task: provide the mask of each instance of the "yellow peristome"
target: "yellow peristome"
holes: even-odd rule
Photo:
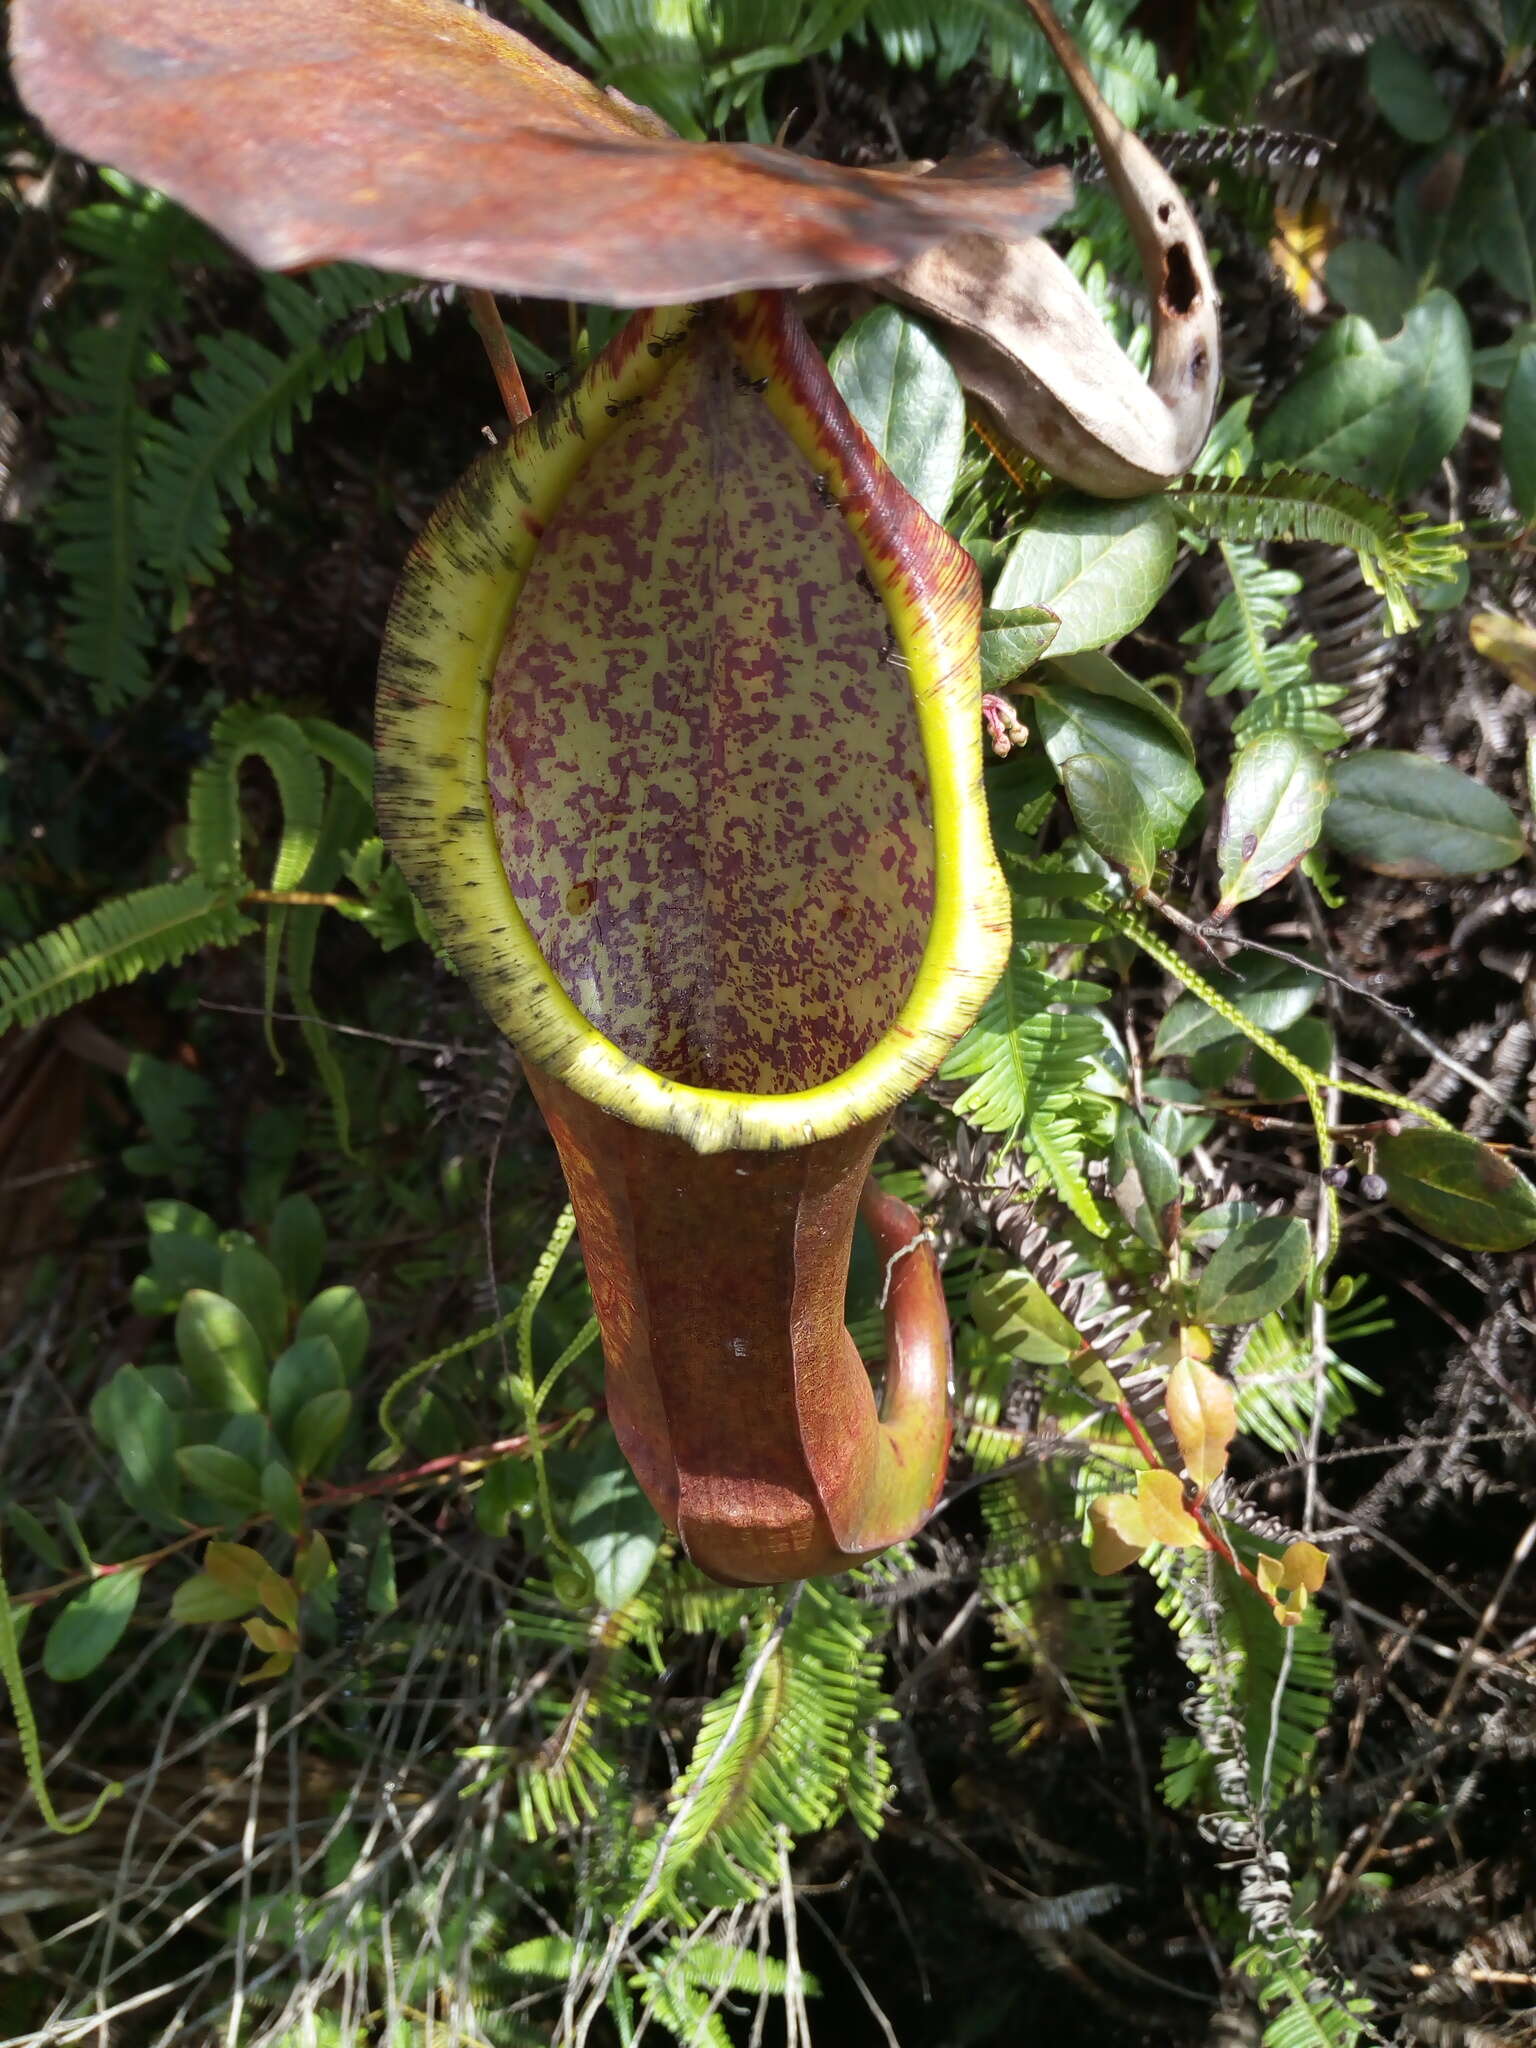
[[[903,493],[845,410],[815,349],[777,298],[752,294],[706,316],[673,309],[637,316],[567,399],[480,461],[434,515],[411,556],[392,610],[381,667],[378,737],[380,820],[403,871],[434,919],[444,942],[499,1026],[525,1056],[582,1096],[633,1124],[679,1136],[698,1151],[790,1148],[884,1117],[936,1067],[976,1014],[1004,964],[1008,943],[1008,896],[990,844],[981,787],[977,580],[968,556]],[[544,534],[587,462],[672,372],[704,316],[718,321],[743,375],[775,418],[839,506],[892,626],[891,688],[910,690],[928,783],[934,899],[917,972],[888,1029],[842,1072],[812,1087],[754,1094],[685,1084],[632,1057],[584,1016],[552,970],[507,878],[486,767],[491,685],[516,606]]]

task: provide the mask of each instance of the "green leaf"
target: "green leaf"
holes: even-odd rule
[[[1195,1314],[1199,1321],[1220,1326],[1255,1322],[1287,1301],[1301,1285],[1311,1260],[1306,1224],[1299,1218],[1269,1217],[1238,1225],[1219,1247],[1200,1276],[1195,1295]]]
[[[1056,637],[1059,623],[1054,613],[1040,606],[1022,606],[1009,609],[986,609],[982,614],[981,658],[983,686],[990,690],[1000,690],[1017,679],[1046,654]]]
[[[1063,661],[1051,660],[1023,690],[1034,700],[1035,718],[1048,756],[1060,774],[1063,762],[1077,755],[1099,755],[1114,759],[1134,781],[1150,814],[1159,847],[1174,844],[1203,789],[1193,762],[1192,742],[1177,718],[1153,693],[1102,654],[1084,654]]]
[[[1156,869],[1157,850],[1155,820],[1139,786],[1119,761],[1101,754],[1079,754],[1058,763],[1061,781],[1079,831],[1098,854],[1123,870],[1135,889],[1149,886]]]
[[[252,1245],[236,1244],[223,1251],[217,1291],[242,1311],[262,1342],[267,1357],[273,1357],[283,1348],[287,1333],[288,1311],[283,1279],[274,1263]]]
[[[973,1284],[968,1297],[968,1311],[977,1328],[992,1342],[1026,1364],[1065,1364],[1083,1346],[1080,1334],[1032,1276],[1019,1269],[986,1275]]]
[[[229,1587],[201,1571],[177,1587],[171,1601],[170,1618],[175,1622],[188,1625],[205,1625],[237,1619],[251,1612],[259,1604],[254,1593]]]
[[[1472,1250],[1496,1252],[1518,1251],[1536,1241],[1536,1189],[1507,1159],[1491,1147],[1461,1133],[1421,1128],[1382,1138],[1377,1144],[1377,1170],[1387,1180],[1390,1201],[1422,1229],[1445,1241]]]
[[[1399,259],[1377,241],[1345,240],[1329,253],[1326,264],[1326,283],[1330,296],[1348,312],[1363,318],[1384,338],[1397,332],[1415,295],[1414,279]]]
[[[192,1487],[222,1505],[235,1508],[244,1516],[260,1515],[264,1508],[260,1472],[244,1458],[214,1444],[193,1444],[176,1451],[176,1462],[183,1476]]]
[[[1536,342],[1527,342],[1516,355],[1506,388],[1501,418],[1501,449],[1512,500],[1521,518],[1529,524],[1536,521]]]
[[[153,1514],[157,1520],[175,1520],[180,1491],[174,1453],[177,1439],[176,1421],[167,1403],[137,1368],[130,1365],[121,1367],[91,1403],[91,1420],[99,1436],[114,1450],[123,1467],[131,1502]]]
[[[326,1240],[325,1226],[318,1207],[307,1194],[294,1194],[286,1197],[276,1206],[270,1229],[270,1250],[291,1301],[306,1302],[317,1284],[323,1263]]]
[[[217,1245],[203,1237],[189,1234],[167,1232],[152,1235],[149,1241],[151,1270],[164,1295],[178,1299],[192,1288],[218,1290],[222,1259]]]
[[[303,1526],[303,1505],[297,1485],[288,1467],[278,1459],[271,1459],[263,1465],[260,1481],[261,1500],[266,1511],[286,1534],[297,1538]]]
[[[1449,131],[1452,115],[1425,60],[1396,37],[1388,35],[1378,40],[1370,50],[1367,67],[1368,88],[1385,118],[1396,131],[1410,141],[1426,144],[1438,143]]]
[[[1065,495],[1051,500],[1020,533],[991,594],[992,607],[1045,606],[1060,621],[1052,652],[1058,658],[1111,645],[1141,622],[1163,594],[1178,550],[1178,521],[1173,509],[1162,495],[1114,503]]]
[[[1379,873],[1410,878],[1488,873],[1520,860],[1524,849],[1522,831],[1512,811],[1487,788],[1449,765],[1418,755],[1383,749],[1365,749],[1335,764],[1333,794],[1324,819],[1324,836],[1330,845]]]
[[[273,1366],[268,1406],[272,1426],[281,1442],[291,1450],[293,1428],[301,1410],[320,1395],[344,1389],[345,1377],[334,1344],[327,1336],[302,1337],[282,1353]]]
[[[1325,1018],[1313,1015],[1303,1017],[1283,1032],[1275,1034],[1280,1043],[1316,1073],[1326,1075],[1330,1070],[1333,1052],[1333,1033]],[[1265,1101],[1276,1102],[1298,1099],[1301,1093],[1295,1076],[1259,1048],[1252,1048],[1249,1059],[1249,1072],[1256,1094]]]
[[[1241,748],[1229,773],[1218,844],[1221,898],[1212,916],[1224,920],[1235,907],[1259,895],[1287,875],[1318,840],[1328,800],[1330,771],[1322,754],[1306,741],[1284,731],[1269,731]]]
[[[340,1285],[325,1290],[309,1302],[299,1317],[295,1334],[300,1339],[316,1336],[328,1337],[334,1346],[347,1382],[353,1381],[360,1369],[368,1347],[370,1328],[368,1312],[360,1294],[352,1286]]]
[[[365,1589],[365,1604],[369,1612],[382,1615],[393,1612],[398,1603],[392,1533],[386,1525],[380,1532],[374,1544]]]
[[[144,1213],[151,1240],[160,1235],[191,1236],[215,1245],[219,1235],[217,1224],[206,1213],[190,1204],[169,1198],[152,1200],[144,1204]]]
[[[1147,1130],[1133,1111],[1121,1110],[1110,1155],[1109,1172],[1111,1197],[1135,1235],[1154,1250],[1166,1250],[1175,1240],[1181,1177],[1174,1159]]]
[[[1228,964],[1225,972],[1210,977],[1217,990],[1252,1022],[1273,1035],[1282,1033],[1307,1013],[1321,986],[1319,979],[1302,968],[1261,955],[1237,954]],[[1164,1016],[1154,1040],[1154,1055],[1159,1058],[1194,1056],[1242,1035],[1193,993],[1181,996]]]
[[[608,1610],[622,1607],[637,1594],[648,1576],[663,1534],[662,1524],[627,1465],[616,1459],[586,1481],[572,1506],[568,1534],[591,1570],[597,1603]]]
[[[98,1668],[122,1637],[136,1608],[144,1579],[143,1569],[125,1569],[96,1579],[86,1591],[69,1602],[55,1618],[44,1641],[42,1663],[47,1676],[58,1683],[80,1680]]]
[[[1474,234],[1466,216],[1462,195],[1466,163],[1464,139],[1452,138],[1438,154],[1419,163],[1400,180],[1392,203],[1397,249],[1410,270],[1421,280],[1454,289],[1479,263]]]
[[[1458,213],[1472,239],[1477,259],[1506,291],[1529,307],[1536,303],[1536,135],[1526,128],[1499,124],[1480,133],[1469,154],[1458,200]]]
[[[344,1391],[322,1393],[305,1404],[296,1417],[292,1433],[292,1446],[295,1465],[300,1477],[309,1477],[318,1470],[338,1443],[345,1429],[351,1413],[351,1395]]]
[[[1315,348],[1297,380],[1281,398],[1258,432],[1258,453],[1263,460],[1318,468],[1390,497],[1408,495],[1429,480],[1463,431],[1471,406],[1471,349],[1466,317],[1450,292],[1436,289],[1408,311],[1400,332],[1384,342],[1363,322],[1355,322],[1352,338],[1359,352],[1320,360]]]
[[[935,520],[944,520],[958,476],[965,434],[965,397],[944,353],[917,319],[889,304],[870,312],[853,325],[831,354],[830,369],[840,394],[900,482]]]
[[[53,1570],[63,1572],[66,1568],[65,1556],[61,1548],[38,1518],[19,1503],[11,1502],[0,1511],[0,1523],[8,1527],[42,1562]]]
[[[218,1293],[195,1288],[187,1293],[177,1314],[175,1330],[178,1355],[192,1385],[209,1406],[232,1412],[263,1413],[267,1396],[268,1374],[265,1348],[242,1309]]]

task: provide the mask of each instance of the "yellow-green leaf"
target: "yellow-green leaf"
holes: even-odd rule
[[[1228,1447],[1236,1431],[1236,1405],[1233,1387],[1204,1365],[1184,1356],[1174,1367],[1167,1386],[1167,1412],[1186,1470],[1202,1494],[1225,1469]]]

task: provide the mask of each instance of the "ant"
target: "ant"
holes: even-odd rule
[[[643,402],[643,394],[616,401],[608,402],[605,406],[605,412],[611,418],[617,419],[631,415]]]
[[[648,353],[654,358],[659,358],[664,354],[681,345],[687,340],[690,329],[686,327],[670,331],[647,342]]]
[[[817,474],[814,479],[815,489],[819,501],[825,508],[836,509],[838,502],[837,498],[824,474]]]
[[[738,390],[760,394],[766,391],[770,380],[767,376],[755,379],[751,378],[739,364],[733,366],[733,377]]]

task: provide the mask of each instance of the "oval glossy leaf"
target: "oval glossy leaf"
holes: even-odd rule
[[[264,1345],[248,1319],[234,1303],[217,1293],[195,1288],[186,1294],[176,1318],[176,1342],[181,1364],[195,1390],[210,1407],[231,1412],[262,1413],[266,1402],[268,1374]]]
[[[988,608],[982,615],[981,659],[983,687],[990,690],[1002,689],[1032,668],[1050,649],[1060,626],[1055,614],[1041,606],[1022,606],[1005,609]]]
[[[1377,1171],[1386,1179],[1390,1202],[1423,1229],[1442,1240],[1472,1250],[1499,1252],[1515,1251],[1536,1242],[1536,1189],[1500,1152],[1460,1133],[1421,1128],[1382,1138],[1377,1145]]]
[[[300,1477],[308,1477],[318,1470],[338,1443],[346,1427],[351,1411],[351,1396],[343,1390],[321,1394],[305,1404],[296,1417],[292,1432],[292,1447],[295,1466]]]
[[[1529,308],[1536,303],[1536,135],[1527,128],[1502,124],[1485,129],[1477,138],[1468,157],[1457,208],[1471,235],[1478,260],[1510,294]]]
[[[280,1356],[272,1370],[268,1411],[275,1432],[283,1443],[292,1449],[292,1429],[301,1409],[322,1394],[341,1390],[346,1382],[335,1346],[328,1337],[311,1336],[299,1339]]]
[[[1179,1223],[1180,1177],[1175,1160],[1129,1110],[1122,1112],[1110,1154],[1110,1194],[1133,1233],[1154,1250],[1166,1250],[1176,1237]]]
[[[179,1232],[159,1232],[151,1235],[149,1245],[152,1272],[164,1295],[179,1299],[190,1287],[218,1290],[222,1257],[217,1245],[202,1236]]]
[[[1030,236],[1054,218],[1071,199],[1065,172],[1030,170],[1000,149],[943,178],[844,168],[762,145],[701,145],[678,140],[649,112],[601,90],[481,12],[438,0],[268,0],[257,14],[245,0],[18,0],[12,11],[14,69],[24,98],[60,141],[182,201],[263,268],[282,270],[340,258],[505,291],[630,306],[676,303],[736,290],[878,274],[961,232]]]
[[[1324,835],[1330,845],[1379,873],[1410,878],[1488,873],[1520,860],[1525,846],[1515,815],[1495,794],[1457,769],[1424,756],[1382,749],[1366,749],[1335,764],[1333,794],[1325,816]]]
[[[1198,1280],[1195,1299],[1196,1318],[1206,1324],[1233,1325],[1255,1322],[1287,1301],[1303,1283],[1311,1259],[1307,1227],[1300,1218],[1270,1217],[1239,1225],[1218,1248]]]
[[[160,1520],[174,1520],[179,1503],[179,1483],[174,1454],[178,1434],[174,1415],[166,1401],[137,1368],[123,1365],[91,1403],[91,1420],[98,1434],[119,1457],[125,1476],[125,1493],[138,1505]]]
[[[1429,480],[1464,429],[1471,405],[1471,350],[1469,329],[1460,305],[1446,290],[1434,290],[1409,310],[1399,333],[1381,342],[1363,322],[1356,322],[1374,345],[1318,363],[1315,353],[1260,428],[1256,447],[1259,460],[1323,470],[1392,499],[1409,494]]]
[[[1528,342],[1517,352],[1507,383],[1501,417],[1501,451],[1512,500],[1520,517],[1528,523],[1536,522],[1536,342]]]
[[[1024,685],[1047,753],[1059,775],[1063,762],[1077,755],[1098,755],[1116,760],[1136,785],[1151,817],[1158,847],[1174,844],[1202,791],[1191,742],[1175,715],[1151,692],[1102,654],[1086,654],[1045,664],[1039,679]]]
[[[1468,624],[1468,637],[1475,650],[1485,659],[1495,664],[1507,678],[1532,695],[1536,695],[1536,627],[1500,613],[1481,612],[1473,615]]]
[[[1114,503],[1071,496],[1054,499],[1026,525],[1007,559],[990,599],[994,609],[1034,604],[1048,608],[1060,622],[1052,651],[1057,658],[1108,646],[1142,622],[1163,593],[1178,549],[1178,520],[1166,497],[1153,496]]]
[[[1368,54],[1367,77],[1370,92],[1387,121],[1402,137],[1426,145],[1440,141],[1451,127],[1451,112],[1425,59],[1394,35],[1379,37]]]
[[[256,1604],[255,1595],[223,1584],[206,1572],[200,1572],[178,1586],[171,1600],[170,1615],[172,1621],[188,1625],[204,1625],[237,1619],[249,1613]]]
[[[1380,243],[1349,239],[1333,248],[1326,262],[1326,282],[1329,295],[1348,312],[1366,319],[1383,339],[1397,332],[1415,295],[1414,280],[1401,261]]]
[[[303,1509],[301,1497],[292,1473],[285,1464],[275,1459],[266,1461],[262,1469],[260,1482],[262,1503],[266,1511],[286,1534],[297,1537],[303,1528]]]
[[[333,1344],[345,1377],[349,1382],[355,1378],[366,1354],[370,1331],[368,1311],[359,1292],[351,1286],[339,1285],[325,1290],[308,1303],[298,1319],[295,1332],[296,1338],[325,1337]]]
[[[1023,1362],[1037,1364],[1066,1364],[1083,1346],[1082,1336],[1031,1275],[1017,1269],[983,1276],[970,1290],[968,1305],[972,1320],[988,1339]]]
[[[176,1453],[177,1465],[188,1484],[221,1505],[236,1509],[243,1515],[259,1515],[264,1509],[260,1472],[244,1458],[213,1444],[197,1444],[184,1447]]]
[[[1102,754],[1072,755],[1058,765],[1062,782],[1077,828],[1098,854],[1123,870],[1134,887],[1143,888],[1151,882],[1156,867],[1157,837],[1152,812],[1135,780],[1119,762]]]
[[[583,1487],[572,1507],[568,1534],[591,1570],[597,1603],[608,1610],[622,1607],[639,1591],[649,1573],[663,1534],[662,1524],[627,1466],[615,1465],[594,1474]]]
[[[82,1679],[99,1667],[121,1639],[134,1613],[143,1585],[143,1570],[124,1570],[96,1579],[86,1591],[72,1599],[54,1619],[44,1642],[42,1662],[47,1676],[58,1683]]]
[[[943,522],[957,481],[965,434],[964,395],[943,351],[919,322],[894,306],[882,306],[857,321],[835,348],[829,362],[833,378],[853,415],[901,483],[935,520]]]
[[[1329,767],[1323,755],[1306,741],[1282,730],[1263,733],[1240,750],[1229,773],[1218,844],[1221,898],[1212,916],[1224,920],[1236,906],[1257,897],[1289,873],[1318,840],[1329,795]]]
[[[272,1258],[281,1274],[290,1298],[297,1302],[307,1301],[317,1284],[322,1267],[326,1240],[325,1226],[319,1210],[312,1198],[304,1194],[293,1194],[279,1202],[273,1215],[269,1239]]]
[[[260,1338],[267,1358],[274,1357],[286,1341],[288,1313],[283,1279],[273,1262],[252,1245],[236,1244],[223,1251],[217,1292],[239,1307]]]

